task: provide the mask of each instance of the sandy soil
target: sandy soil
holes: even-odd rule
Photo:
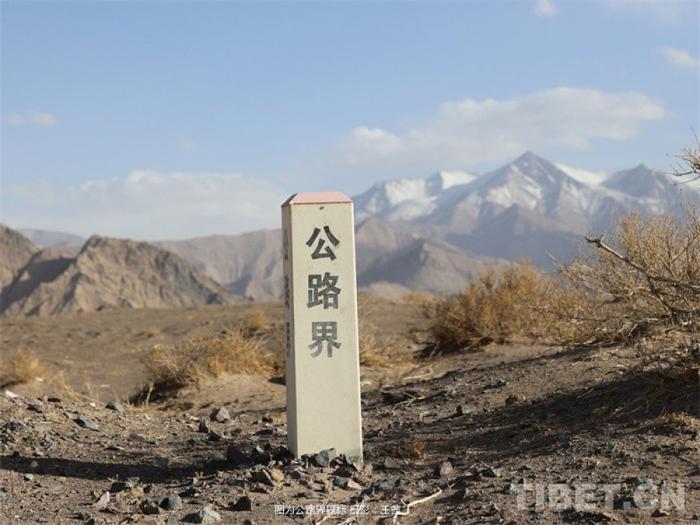
[[[205,506],[218,513],[222,523],[503,523],[695,523],[700,517],[700,429],[697,418],[665,423],[658,416],[670,413],[698,414],[698,377],[661,375],[656,369],[639,367],[636,355],[629,349],[569,350],[532,346],[506,346],[409,362],[387,371],[364,369],[363,413],[365,464],[348,464],[338,457],[325,467],[323,458],[290,459],[285,452],[284,386],[265,378],[230,375],[183,393],[175,403],[145,407],[125,406],[123,414],[103,406],[112,393],[123,398],[144,382],[133,358],[152,341],[191,335],[197,330],[215,330],[244,313],[246,306],[173,311],[109,312],[63,318],[2,321],[3,352],[19,341],[59,367],[69,358],[77,387],[84,376],[101,385],[99,401],[68,399],[45,382],[11,389],[15,394],[0,394],[0,523],[192,523]],[[378,307],[371,318],[389,333],[404,333],[418,322],[417,312],[408,306]],[[583,487],[589,492],[589,507],[576,509],[548,497]],[[179,497],[183,507],[168,511],[157,505],[168,496]],[[209,418],[214,409],[226,407],[231,419],[220,423]],[[606,508],[603,484],[616,485],[612,508]],[[96,430],[85,429],[76,420],[82,415],[99,425]],[[536,491],[546,491],[542,506],[537,504]],[[420,349],[406,341],[407,356]],[[656,490],[657,504],[643,505]],[[282,314],[278,305],[267,305],[268,312]],[[517,495],[531,485],[522,504]],[[660,507],[661,493],[669,504]]]

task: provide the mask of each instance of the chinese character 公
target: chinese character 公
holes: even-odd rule
[[[323,349],[323,343],[326,342],[327,344],[328,357],[332,357],[333,348],[340,348],[341,343],[337,342],[337,322],[323,321],[321,322],[312,322],[312,343],[308,347],[310,350],[317,349],[310,354],[313,358],[319,356]]]
[[[339,241],[332,233],[328,225],[324,225],[323,229],[326,239],[319,238],[321,230],[315,227],[309,239],[307,240],[306,245],[310,247],[316,242],[316,245],[311,255],[312,259],[329,258],[335,260],[336,256],[332,249],[331,245],[334,247],[339,245]],[[327,241],[330,245],[326,245]]]
[[[335,286],[338,280],[338,275],[334,276],[327,272],[323,276],[320,274],[310,274],[308,277],[308,298],[307,307],[313,307],[323,304],[323,309],[338,308],[338,297],[341,290]]]

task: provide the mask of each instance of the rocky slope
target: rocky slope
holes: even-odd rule
[[[32,254],[38,250],[38,247],[30,240],[20,233],[0,223],[0,289],[9,284],[18,270],[28,261]]]
[[[85,244],[74,259],[51,251],[42,251],[30,260],[3,292],[2,315],[41,315],[98,310],[106,308],[161,308],[191,306],[203,304],[221,304],[233,301],[235,296],[217,283],[197,270],[179,256],[142,242],[93,236]]]

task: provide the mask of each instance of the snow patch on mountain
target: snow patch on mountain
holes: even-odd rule
[[[570,166],[560,163],[555,163],[555,166],[572,178],[584,184],[592,186],[598,186],[606,181],[610,174],[606,172],[599,171],[599,172],[586,170]]]

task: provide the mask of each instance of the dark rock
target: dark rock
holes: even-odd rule
[[[110,492],[114,493],[132,489],[138,485],[139,481],[139,477],[131,477],[123,481],[117,481],[113,483],[110,488]]]
[[[390,478],[376,482],[373,486],[379,490],[390,490],[395,488],[399,486],[400,480],[397,478]]]
[[[160,509],[158,505],[154,500],[150,499],[143,499],[140,505],[140,509],[143,514],[151,515],[160,514]]]
[[[106,404],[105,408],[111,410],[115,411],[119,413],[124,413],[125,409],[123,405],[119,402],[115,400],[111,400]]]
[[[199,432],[209,434],[211,431],[211,429],[206,421],[202,420],[200,420],[198,430]]]
[[[241,496],[236,502],[231,505],[231,509],[235,511],[252,511],[252,500],[247,496]]]
[[[312,464],[320,468],[325,468],[330,467],[331,462],[336,456],[336,452],[334,448],[329,449],[325,449],[314,455],[310,459]]]
[[[230,421],[231,417],[227,409],[222,407],[216,409],[211,413],[210,418],[212,421],[216,421],[220,423],[224,423],[225,422]]]
[[[239,466],[250,462],[250,459],[247,454],[243,452],[240,448],[235,445],[229,445],[227,448],[226,455],[227,461],[234,466]]]
[[[507,385],[508,383],[505,379],[501,378],[497,378],[493,383],[489,385],[491,389],[492,388],[501,388]]]
[[[220,433],[212,429],[209,430],[208,437],[209,441],[214,442],[219,442],[223,440],[224,438],[223,434]]]
[[[79,416],[74,420],[78,425],[84,428],[95,431],[99,430],[99,426],[97,422],[92,419],[88,418],[84,416]]]
[[[467,415],[474,414],[477,410],[476,406],[472,404],[461,404],[456,407],[456,414],[460,416]]]
[[[170,494],[160,502],[160,507],[168,511],[176,511],[182,509],[182,501],[179,495],[175,494]]]
[[[486,477],[494,478],[499,477],[502,475],[502,469],[498,468],[489,467],[483,470],[479,473],[483,476]]]

